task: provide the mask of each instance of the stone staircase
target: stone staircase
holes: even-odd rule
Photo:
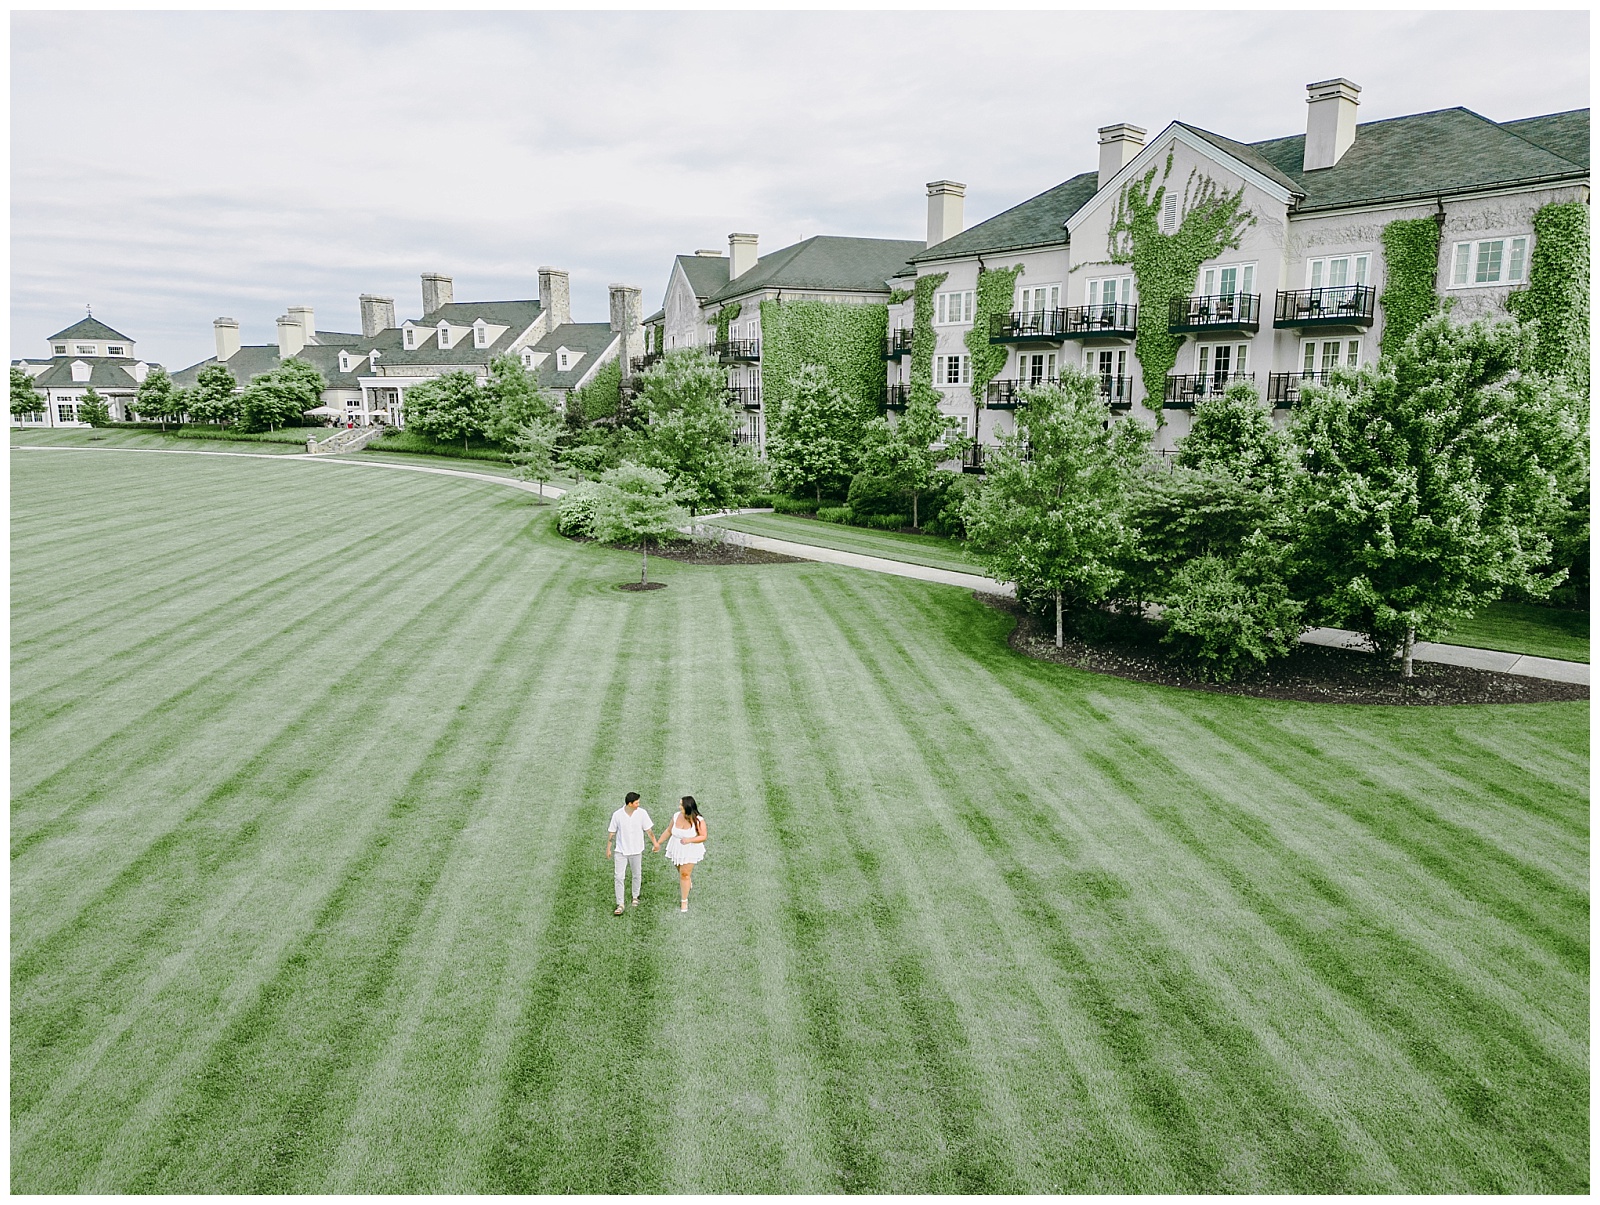
[[[387,428],[377,425],[373,426],[339,429],[332,435],[321,440],[308,439],[306,450],[308,455],[343,453],[357,451],[365,447],[369,442],[385,432]]]

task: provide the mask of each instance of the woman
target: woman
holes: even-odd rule
[[[706,825],[693,796],[684,796],[680,802],[680,810],[674,815],[667,833],[653,842],[652,850],[658,850],[662,840],[666,841],[666,856],[679,868],[680,882],[680,912],[686,912],[692,883],[692,867],[703,859],[705,851]]]

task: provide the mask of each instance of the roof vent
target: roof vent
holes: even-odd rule
[[[1307,171],[1329,168],[1337,164],[1356,139],[1356,116],[1361,88],[1348,79],[1337,78],[1307,85],[1308,120],[1304,146],[1303,169]]]

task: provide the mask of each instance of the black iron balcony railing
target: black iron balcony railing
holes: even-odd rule
[[[963,450],[958,458],[962,473],[980,474],[984,472],[984,461],[985,445],[978,443],[973,443]]]
[[[1259,329],[1260,295],[1239,293],[1175,298],[1170,301],[1168,325],[1169,333],[1198,332],[1220,330],[1240,330],[1253,332]]]
[[[1035,378],[993,380],[987,385],[985,403],[987,409],[1014,409],[1022,402],[1021,393],[1026,389],[1043,387],[1055,384],[1058,379],[1053,376],[1042,376]]]
[[[1130,376],[1119,376],[1103,375],[1099,377],[1101,398],[1115,411],[1130,410],[1132,403],[1134,378]]]
[[[904,410],[909,405],[911,389],[910,384],[898,383],[888,385],[884,403],[884,410]]]
[[[1292,409],[1298,402],[1301,389],[1307,385],[1326,385],[1332,374],[1324,371],[1294,373],[1269,373],[1267,397],[1273,409]]]
[[[911,353],[913,332],[909,330],[893,330],[888,332],[886,336],[883,356],[884,360],[896,360]]]
[[[1138,310],[1137,305],[1109,304],[1099,304],[1067,308],[1064,312],[1063,338],[1119,337],[1132,338],[1136,335]]]
[[[723,362],[758,361],[760,357],[760,339],[731,339],[726,341],[714,343],[712,347],[713,353]]]
[[[754,429],[741,427],[734,432],[733,438],[735,446],[758,446],[760,442],[760,436],[758,431]]]
[[[740,406],[749,411],[757,411],[761,409],[761,390],[759,386],[746,386],[742,387],[730,387],[728,391],[735,405]]]
[[[990,319],[989,341],[995,343],[1045,341],[1060,342],[1065,336],[1067,310],[1056,309],[1029,310],[995,315]]]
[[[662,359],[662,353],[652,352],[630,358],[631,372],[640,373],[647,370]]]
[[[1255,373],[1238,373],[1222,374],[1213,373],[1209,374],[1174,374],[1167,377],[1163,406],[1168,409],[1191,409],[1196,402],[1212,396],[1220,396],[1230,384],[1254,380]]]
[[[1293,291],[1278,291],[1274,322],[1275,328],[1296,328],[1326,326],[1372,326],[1374,319],[1375,291],[1367,285],[1316,288]]]

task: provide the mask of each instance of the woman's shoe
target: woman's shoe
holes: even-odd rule
[[[619,905],[614,911],[613,916],[619,916],[623,915],[625,910],[623,906]]]
[[[688,905],[686,900],[680,902],[680,912],[687,912]]]

